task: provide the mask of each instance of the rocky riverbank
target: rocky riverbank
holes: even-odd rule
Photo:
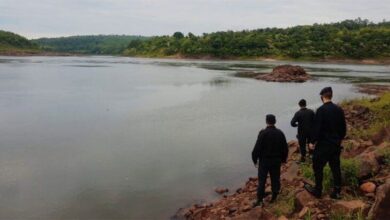
[[[387,219],[390,215],[390,120],[390,87],[381,85],[381,89],[375,89],[371,86],[359,86],[360,91],[376,91],[377,97],[369,99],[353,100],[340,104],[345,111],[348,127],[348,135],[343,143],[344,149],[342,155],[342,171],[343,177],[342,200],[332,200],[328,195],[327,191],[331,190],[331,174],[328,166],[324,171],[324,184],[325,192],[323,198],[317,200],[303,189],[304,182],[312,183],[314,177],[310,162],[298,164],[299,154],[299,149],[296,141],[290,141],[288,162],[282,166],[282,191],[276,203],[269,203],[270,197],[266,198],[265,207],[252,208],[252,203],[256,200],[257,177],[250,177],[243,186],[235,190],[221,189],[215,190],[223,196],[217,201],[204,204],[195,204],[190,207],[180,209],[173,218],[178,219],[233,219],[237,220],[258,219],[377,219]],[[270,192],[270,182],[268,182],[266,191]]]

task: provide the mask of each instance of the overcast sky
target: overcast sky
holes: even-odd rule
[[[285,27],[294,25],[333,22],[360,17],[375,21],[390,20],[390,0],[0,0],[0,29],[16,32],[29,38],[62,36],[94,34],[111,34],[156,35],[171,34],[176,31],[181,31],[185,33],[191,32],[195,34],[225,30],[232,30],[253,29],[267,27]]]

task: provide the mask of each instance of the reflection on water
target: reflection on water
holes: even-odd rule
[[[273,113],[278,117],[277,126],[284,130],[289,139],[295,138],[295,130],[289,126],[289,122],[297,107],[297,101],[301,98],[307,99],[310,107],[315,108],[320,105],[318,93],[321,88],[329,85],[334,88],[336,101],[361,96],[354,91],[348,80],[353,80],[355,72],[371,79],[388,79],[389,66],[342,65],[301,63],[312,73],[331,77],[321,77],[303,84],[275,83],[232,77],[232,73],[241,69],[268,71],[279,62],[197,61],[142,59],[119,57],[0,57],[0,219],[167,219],[179,208],[195,201],[215,199],[213,189],[218,186],[237,187],[250,175],[256,175],[250,160],[250,153],[259,130],[264,125],[264,114]],[[338,80],[347,76],[351,78],[345,81]]]

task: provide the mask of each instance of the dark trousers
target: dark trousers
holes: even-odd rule
[[[281,185],[280,182],[280,176],[281,160],[279,159],[264,159],[259,163],[258,176],[258,183],[257,194],[258,200],[262,200],[265,196],[265,186],[268,173],[270,174],[271,181],[271,185],[272,193],[274,194],[278,194],[280,190]]]
[[[316,146],[314,151],[313,158],[313,167],[315,178],[315,182],[316,186],[315,187],[318,192],[322,192],[323,184],[322,186],[323,178],[323,171],[324,167],[328,162],[333,176],[333,184],[335,190],[340,190],[341,186],[341,179],[340,156],[341,150],[340,146],[336,146],[331,144],[321,143]]]
[[[307,149],[307,145],[309,142],[309,138],[306,136],[302,135],[298,135],[297,138],[298,138],[298,142],[300,147],[300,152],[302,157],[305,157],[307,152],[306,147]]]

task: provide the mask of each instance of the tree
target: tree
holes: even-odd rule
[[[179,40],[180,39],[184,38],[184,34],[180,32],[175,32],[173,35],[174,38]]]

